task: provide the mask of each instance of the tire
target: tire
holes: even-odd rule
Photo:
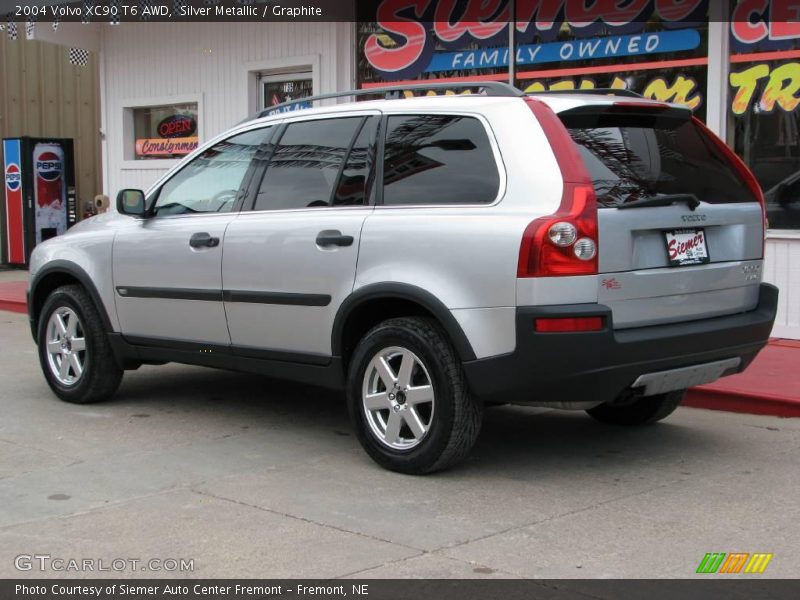
[[[684,399],[686,389],[657,395],[638,398],[634,402],[616,405],[612,403],[603,404],[585,411],[597,421],[608,424],[631,426],[644,425],[657,422],[667,417],[674,412]]]
[[[459,358],[443,332],[433,320],[416,317],[389,319],[376,326],[363,337],[354,351],[348,370],[347,396],[350,418],[360,443],[372,459],[386,469],[407,474],[425,474],[451,467],[466,457],[474,445],[481,427],[483,407],[469,392]]]
[[[97,308],[83,287],[76,285],[66,285],[56,289],[47,298],[40,314],[37,332],[38,351],[42,370],[49,386],[60,399],[70,403],[85,404],[98,402],[108,399],[115,393],[121,382],[123,371],[115,361]]]

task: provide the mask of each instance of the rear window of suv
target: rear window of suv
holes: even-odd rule
[[[384,156],[383,185],[383,204],[390,205],[487,204],[494,202],[498,195],[500,177],[488,135],[480,120],[465,115],[392,115],[388,119]]]
[[[752,202],[758,202],[735,168],[703,130],[694,123],[684,110],[677,114],[651,111],[629,114],[580,110],[559,115],[577,146],[592,179],[600,207],[617,207],[624,203],[661,195],[694,194],[698,200],[714,204]]]

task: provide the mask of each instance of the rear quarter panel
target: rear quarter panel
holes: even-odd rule
[[[456,317],[479,358],[509,352],[515,348],[514,321],[517,287],[517,265],[521,238],[525,228],[533,218],[554,212],[561,202],[562,182],[556,161],[540,127],[523,100],[514,99],[504,103],[491,105],[478,112],[458,110],[455,101],[450,110],[440,108],[429,112],[475,116],[482,120],[493,143],[501,182],[495,202],[490,205],[440,205],[420,206],[380,206],[366,219],[362,234],[355,285],[356,290],[367,285],[386,282],[402,283],[421,288],[437,297]],[[420,111],[398,111],[397,114],[412,114]]]

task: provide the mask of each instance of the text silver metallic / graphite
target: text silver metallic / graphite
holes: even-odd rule
[[[287,18],[316,17],[322,16],[322,8],[313,6],[299,6],[287,7],[276,4],[268,4],[261,9],[255,6],[246,6],[228,7],[222,6],[210,7],[180,6],[178,15],[183,17],[257,17],[261,11],[261,17],[265,19],[270,16]]]

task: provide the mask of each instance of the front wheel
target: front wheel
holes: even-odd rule
[[[102,401],[112,396],[120,384],[123,372],[115,362],[97,308],[85,290],[80,285],[68,285],[57,288],[46,299],[40,315],[37,334],[38,349],[41,366],[47,382],[55,394],[62,400],[73,403],[84,404]]]
[[[360,442],[371,458],[386,469],[411,474],[422,474],[444,469],[464,459],[476,442],[482,419],[482,406],[469,392],[459,360],[452,346],[436,323],[425,318],[409,317],[386,320],[367,333],[358,345],[351,359],[348,376],[348,406],[351,420]]]
[[[613,403],[606,403],[586,411],[590,416],[603,423],[630,426],[643,425],[657,422],[667,417],[674,412],[684,399],[687,390],[680,390],[656,395],[643,397],[617,404]]]

